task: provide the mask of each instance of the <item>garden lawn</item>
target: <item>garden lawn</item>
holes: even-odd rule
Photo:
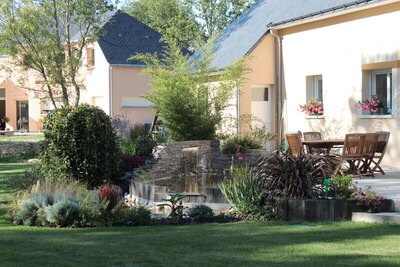
[[[16,185],[16,181],[14,180],[18,175],[22,175],[27,168],[33,164],[25,161],[18,162],[0,161],[0,225],[5,224],[9,218],[7,210],[9,208],[12,201],[13,194],[15,194],[17,190]]]
[[[349,222],[325,224],[293,224],[273,222],[245,222],[222,224],[206,224],[186,226],[123,227],[66,229],[14,226],[4,220],[7,218],[3,215],[0,219],[0,253],[1,257],[0,266],[400,266],[400,226],[353,223]],[[27,167],[26,163],[0,163],[0,180],[2,188],[0,192],[0,200],[12,198],[9,180],[15,173],[20,173]],[[2,202],[2,212],[7,204]]]
[[[42,134],[30,134],[28,135],[14,135],[10,136],[0,135],[0,145],[5,144],[14,144],[30,142],[38,142],[43,140],[44,139],[44,135]]]

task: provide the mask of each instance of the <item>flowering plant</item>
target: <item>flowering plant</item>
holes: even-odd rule
[[[382,102],[376,95],[372,95],[371,98],[371,100],[366,99],[362,101],[358,101],[355,105],[355,107],[361,109],[365,111],[368,110],[373,113],[377,113],[379,108],[383,108],[384,107]]]
[[[352,194],[351,198],[357,201],[357,204],[363,206],[368,207],[372,209],[378,210],[385,207],[383,201],[386,199],[382,196],[379,196],[376,192],[372,191],[371,187],[367,186],[365,190],[361,190],[363,189],[361,187],[357,187],[357,183],[356,185],[353,185],[355,190]]]
[[[311,98],[308,104],[300,105],[299,104],[300,111],[305,113],[308,115],[323,115],[323,111],[322,102],[317,99],[315,99]]]

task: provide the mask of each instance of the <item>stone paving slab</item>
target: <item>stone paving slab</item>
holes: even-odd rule
[[[358,176],[353,178],[353,182],[357,182],[361,187],[371,186],[373,190],[377,192],[378,194],[386,197],[387,198],[392,199],[396,201],[400,201],[400,170],[391,168],[384,168],[386,175],[379,174],[375,174],[375,177],[362,177],[361,180]]]
[[[399,225],[400,223],[400,214],[398,213],[373,213],[357,212],[353,212],[352,215],[352,221],[357,222],[379,223],[395,224]]]

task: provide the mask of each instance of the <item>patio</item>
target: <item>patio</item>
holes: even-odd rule
[[[361,187],[370,186],[379,194],[384,196],[387,198],[395,200],[398,204],[396,205],[396,209],[399,210],[400,198],[400,169],[396,169],[392,168],[384,167],[385,174],[387,175],[375,174],[375,178],[371,177],[362,177],[361,179],[355,176],[353,179],[353,181],[358,183]]]

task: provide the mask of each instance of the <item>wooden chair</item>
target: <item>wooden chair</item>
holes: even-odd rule
[[[372,172],[378,172],[384,175],[386,174],[380,166],[380,164],[385,154],[388,142],[390,136],[390,132],[383,131],[379,131],[375,133],[378,134],[377,143],[376,147],[375,152],[370,163],[372,163],[369,165],[373,166],[371,169]]]
[[[374,176],[371,167],[371,165],[376,148],[378,139],[378,134],[374,133],[367,133],[365,136],[364,147],[363,149],[361,162],[362,164],[360,168],[360,172],[364,175],[370,175]]]
[[[364,145],[366,134],[353,133],[355,134],[346,134],[343,148],[338,165],[335,172],[335,175],[340,171],[343,163],[346,162],[348,163],[347,171],[354,175],[359,175],[361,179],[361,174],[359,170],[360,165],[362,161],[361,161],[363,154]]]
[[[307,141],[322,140],[322,137],[320,132],[304,132],[303,135],[304,140]],[[307,153],[311,153],[324,154],[326,155],[327,154],[327,150],[322,148],[316,148],[310,149],[312,148],[307,147]]]
[[[302,153],[303,155],[303,147],[301,139],[301,135],[298,133],[288,133],[287,132],[286,137],[290,152],[293,156],[300,156]]]

